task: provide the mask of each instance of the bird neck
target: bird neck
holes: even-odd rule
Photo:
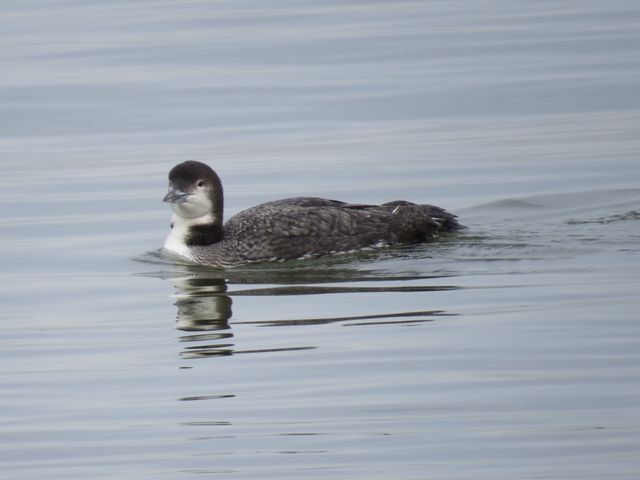
[[[218,222],[212,221],[212,222],[193,225],[189,228],[187,235],[185,239],[185,244],[188,246],[204,246],[211,245],[220,241],[224,238],[224,232],[222,224]]]
[[[212,214],[208,214],[200,217],[192,218],[183,217],[175,213],[171,217],[171,230],[165,242],[165,248],[181,254],[190,247],[211,245],[220,241],[224,238],[224,232],[221,220]]]

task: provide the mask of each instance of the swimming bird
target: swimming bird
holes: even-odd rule
[[[427,241],[435,237],[441,232],[453,231],[463,228],[457,221],[456,216],[436,206],[422,205],[400,200],[377,205],[353,204],[340,201],[313,197],[296,197],[267,202],[242,211],[223,223],[223,186],[216,172],[206,164],[195,161],[186,161],[175,166],[169,173],[169,191],[162,200],[172,207],[171,230],[164,244],[165,249],[196,263],[220,267],[240,265],[254,262],[287,260],[353,251],[369,247]]]

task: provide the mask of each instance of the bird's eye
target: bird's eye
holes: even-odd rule
[[[198,187],[203,187],[204,185],[204,181],[202,180],[200,180],[197,184]]]

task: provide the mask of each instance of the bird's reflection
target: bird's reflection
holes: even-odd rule
[[[281,265],[263,265],[223,270],[177,262],[172,258],[169,263],[160,252],[152,252],[138,259],[147,263],[162,265],[162,270],[141,274],[170,281],[176,290],[173,296],[177,310],[176,328],[182,332],[178,341],[189,344],[181,349],[180,356],[185,359],[204,358],[236,354],[274,352],[313,349],[318,347],[307,345],[294,345],[283,347],[238,350],[234,348],[234,336],[229,321],[232,315],[232,297],[263,296],[334,295],[342,294],[357,295],[363,293],[412,293],[457,290],[459,286],[439,283],[434,285],[431,281],[448,277],[442,274],[428,275],[411,273],[379,271],[343,265],[336,259],[309,260],[304,265],[293,262]],[[430,322],[439,317],[454,315],[440,310],[403,310],[388,312],[373,311],[363,315],[308,317],[289,319],[278,319],[251,318],[233,322],[237,325],[251,324],[276,327],[340,323],[346,326],[366,326],[397,323],[405,325]]]
[[[181,357],[188,359],[216,356],[229,355],[233,353],[233,334],[228,322],[232,315],[232,299],[225,294],[227,287],[224,278],[201,277],[196,275],[171,280],[176,290],[175,294],[177,313],[176,328],[183,332],[199,332],[180,336],[180,342],[199,343],[195,345],[186,347],[181,351]]]

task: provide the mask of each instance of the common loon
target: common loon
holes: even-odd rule
[[[171,230],[164,244],[164,248],[199,264],[223,267],[263,261],[284,260],[346,252],[374,246],[427,241],[441,232],[462,229],[455,216],[436,206],[415,204],[405,201],[394,201],[378,205],[351,204],[339,201],[312,197],[296,197],[267,202],[240,212],[223,224],[223,189],[219,177],[211,167],[198,161],[186,161],[175,166],[169,173],[169,190],[163,201],[170,203],[172,209]]]

